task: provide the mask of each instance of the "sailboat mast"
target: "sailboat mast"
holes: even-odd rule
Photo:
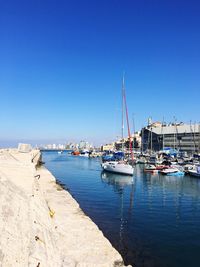
[[[200,153],[200,122],[198,125],[198,153]]]
[[[129,147],[131,154],[132,161],[134,159],[132,146],[131,141],[131,136],[129,122],[128,113],[128,111],[126,99],[125,89],[124,92],[124,101],[126,113],[126,117],[128,130],[129,140]]]
[[[176,147],[176,119],[174,115],[174,151]]]
[[[193,131],[192,127],[192,123],[190,119],[190,124],[191,136],[191,140],[193,137],[193,144],[194,142],[193,147],[193,151],[195,154],[196,148],[195,137],[194,133],[195,129]]]
[[[150,153],[152,156],[152,149],[153,151],[152,144],[152,124],[151,126],[151,145],[150,143],[151,146],[150,151],[151,149]]]
[[[141,153],[143,153],[143,149],[144,137],[144,127],[142,126],[141,139]]]
[[[123,146],[124,132],[124,87],[125,89],[124,84],[124,75],[123,73],[122,86],[122,137],[121,135],[122,141],[122,148],[123,150]]]
[[[165,138],[164,132],[164,128],[163,130],[164,124],[164,118],[163,116],[162,127],[162,150],[164,151],[165,144],[164,141],[165,143],[164,136]]]
[[[133,123],[132,121],[133,125],[133,134],[135,134],[135,114],[133,113],[132,117]]]

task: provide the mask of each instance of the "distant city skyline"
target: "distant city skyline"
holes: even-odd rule
[[[66,1],[62,0],[56,1],[20,1],[9,0],[1,2],[0,17],[0,34],[1,38],[0,47],[0,62],[1,120],[0,146],[11,146],[19,142],[28,141],[37,144],[42,143],[66,141],[76,141],[85,140],[96,145],[108,143],[121,135],[121,95],[122,75],[125,70],[125,84],[131,129],[134,121],[136,131],[147,124],[148,117],[152,117],[152,121],[162,121],[173,122],[175,116],[178,121],[197,123],[200,121],[199,103],[200,95],[200,15],[200,4],[196,1],[163,0],[123,1]]]

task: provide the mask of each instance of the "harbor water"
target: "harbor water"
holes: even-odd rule
[[[164,176],[160,174],[143,173],[143,165],[137,165],[133,177],[101,172],[100,159],[90,159],[76,156],[72,156],[66,152],[59,154],[56,152],[43,152],[43,161],[45,161],[45,165],[52,173],[65,187],[77,201],[84,212],[93,220],[123,257],[125,264],[131,264],[137,267],[195,267],[200,266],[200,259],[199,255],[200,249],[200,179],[187,176],[182,177],[172,176]]]

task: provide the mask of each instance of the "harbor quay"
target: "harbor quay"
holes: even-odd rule
[[[104,236],[100,230],[90,218],[83,213],[78,204],[73,198],[68,191],[64,190],[56,181],[55,177],[43,166],[37,166],[41,159],[41,152],[38,150],[19,151],[18,149],[0,149],[0,230],[1,234],[0,241],[0,267],[55,267],[68,266],[91,267],[100,266],[104,267],[124,266],[123,260],[121,256],[118,252]]]

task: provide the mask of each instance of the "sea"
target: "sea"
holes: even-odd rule
[[[91,218],[115,248],[119,251],[123,258],[126,265],[130,264],[136,267],[196,267],[200,266],[200,179],[191,177],[187,175],[183,177],[179,176],[166,176],[159,174],[150,174],[143,171],[144,165],[136,165],[133,177],[103,172],[98,158],[92,159],[76,156],[72,156],[67,150],[61,154],[54,151],[43,152],[43,159],[45,166],[70,193],[76,199],[84,213]]]

